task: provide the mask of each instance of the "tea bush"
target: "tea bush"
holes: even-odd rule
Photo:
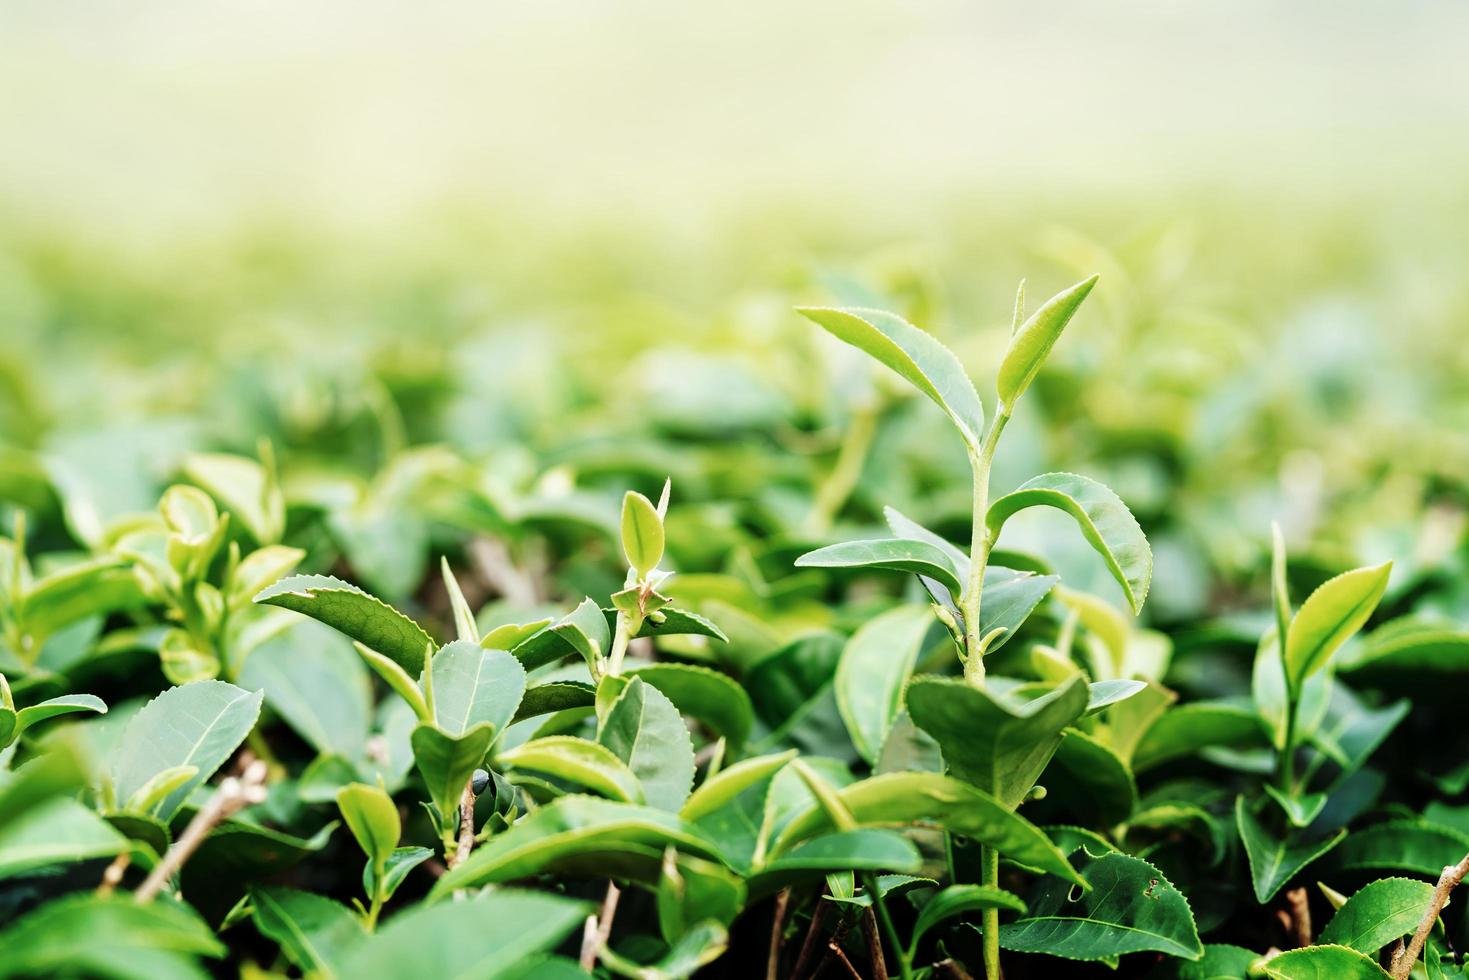
[[[791,292],[837,305],[754,310],[687,345],[619,347],[630,330],[549,356],[525,327],[439,362],[389,343],[371,364],[344,356],[227,374],[216,393],[228,410],[85,426],[53,419],[23,384],[9,383],[0,488],[8,530],[0,553],[0,976],[680,977],[949,976],[1361,977],[1460,976],[1469,845],[1469,781],[1459,704],[1469,672],[1465,448],[1431,425],[1384,440],[1354,392],[1307,373],[1279,399],[1219,364],[1232,327],[1167,304],[1159,251],[1115,253],[1065,240],[1103,269],[1029,310],[1023,284],[1009,317],[941,339],[923,326],[953,322],[928,275],[903,262],[797,284]],[[1341,458],[1289,460],[1285,493],[1262,500],[1259,456],[1313,439]],[[1150,329],[1187,317],[1191,332]]]

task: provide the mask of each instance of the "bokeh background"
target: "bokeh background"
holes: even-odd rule
[[[1104,277],[1007,436],[996,479],[1001,490],[1048,466],[1083,471],[1116,486],[1149,529],[1160,569],[1148,615],[1156,625],[1192,624],[1260,605],[1269,521],[1282,521],[1295,553],[1324,570],[1394,556],[1396,600],[1422,611],[1469,615],[1463,542],[1469,478],[1469,58],[1469,8],[1456,2],[1171,4],[1155,2],[753,2],[720,5],[582,0],[531,3],[3,2],[0,21],[0,498],[56,517],[39,527],[56,542],[98,547],[126,514],[150,509],[188,451],[275,448],[295,515],[327,513],[321,546],[387,599],[411,603],[444,528],[552,525],[549,562],[605,546],[622,488],[676,482],[675,560],[682,571],[737,571],[768,589],[789,574],[790,544],[880,522],[884,502],[966,537],[967,467],[939,417],[790,311],[800,301],[893,307],[950,342],[986,389],[1007,337],[1015,284],[1026,277],[1033,302],[1093,271]],[[875,416],[875,433],[852,487],[828,487],[844,438]],[[822,614],[794,603],[760,612],[778,630]],[[1080,548],[1072,574],[1106,594],[1108,581]],[[564,581],[591,591],[572,556]],[[445,481],[479,495],[435,494]]]

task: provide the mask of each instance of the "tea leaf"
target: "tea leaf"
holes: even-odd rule
[[[399,663],[359,642],[354,641],[354,647],[359,655],[388,686],[406,702],[420,720],[427,721],[432,717],[428,707],[424,692],[419,685],[404,669]]]
[[[1302,604],[1291,623],[1284,656],[1286,675],[1292,691],[1298,691],[1306,678],[1322,668],[1337,648],[1364,625],[1386,590],[1391,569],[1391,561],[1375,566],[1356,569],[1337,576],[1318,587]]]
[[[412,730],[411,743],[416,765],[424,779],[437,812],[446,818],[456,813],[459,801],[474,770],[480,767],[496,734],[494,726],[486,722],[476,725],[459,735],[451,735],[430,724],[420,723]]]
[[[1132,814],[1137,802],[1137,788],[1131,770],[1111,749],[1094,737],[1076,728],[1068,728],[1045,775],[1048,788],[1054,791],[1053,778],[1064,779],[1073,787],[1076,805],[1085,810],[1094,811],[1096,819],[1106,825],[1124,822]]]
[[[1375,954],[1383,947],[1404,936],[1411,935],[1433,898],[1433,886],[1425,882],[1402,878],[1385,878],[1369,883],[1353,894],[1335,914],[1320,935],[1319,942],[1325,945],[1341,945],[1369,954]]]
[[[128,722],[114,756],[113,777],[117,799],[127,800],[160,772],[185,765],[197,768],[195,777],[165,798],[156,815],[167,821],[195,789],[227,761],[254,726],[261,708],[262,692],[250,693],[225,682],[208,680],[168,689],[151,701]]]
[[[922,865],[919,853],[913,844],[895,832],[875,829],[858,829],[824,835],[807,840],[763,865],[748,881],[747,885],[752,901],[798,882],[813,880],[837,871],[878,871],[916,873]]]
[[[57,798],[35,809],[0,830],[0,880],[60,864],[113,856],[128,849],[129,841],[88,808],[71,799]]]
[[[525,690],[526,672],[520,662],[509,652],[482,648],[474,640],[457,640],[443,647],[434,657],[431,664],[436,725],[449,736],[461,736],[477,726],[488,724],[496,732],[502,731],[514,717]]]
[[[530,687],[526,690],[513,720],[517,722],[529,718],[575,708],[593,706],[595,698],[595,688],[584,681],[553,681]]]
[[[1121,587],[1134,614],[1139,613],[1150,587],[1153,559],[1148,542],[1136,520],[1121,499],[1110,489],[1086,477],[1067,473],[1050,473],[1033,478],[994,502],[987,512],[986,523],[991,539],[997,538],[1005,521],[1018,512],[1031,506],[1049,506],[1066,512],[1076,521],[1085,539],[1104,560],[1113,577]]]
[[[924,541],[900,539],[874,539],[835,544],[801,555],[795,562],[796,567],[850,568],[877,568],[909,572],[935,579],[957,596],[962,590],[958,569],[944,550]]]
[[[481,639],[473,613],[446,558],[441,556],[440,569],[443,582],[450,601],[458,640],[479,643]],[[486,644],[487,648],[494,648],[494,644]]]
[[[1179,757],[1193,754],[1202,748],[1214,746],[1240,747],[1269,744],[1267,733],[1256,713],[1245,707],[1225,702],[1195,702],[1178,706],[1161,714],[1143,735],[1134,752],[1132,764],[1135,771],[1140,772]]]
[[[498,753],[497,760],[505,766],[537,772],[584,786],[610,799],[637,804],[644,803],[643,790],[638,778],[617,755],[601,744],[572,736],[548,736],[529,741],[513,749]]]
[[[928,608],[910,605],[897,607],[865,623],[846,644],[837,667],[834,684],[838,706],[855,747],[870,764],[875,764],[901,706],[901,697],[925,637],[935,622]]]
[[[1402,617],[1375,630],[1351,651],[1351,655],[1338,658],[1337,673],[1352,679],[1354,684],[1409,694],[1426,699],[1453,698],[1454,685],[1469,672],[1469,632],[1435,621]]]
[[[921,675],[910,682],[906,698],[908,710],[915,724],[934,738],[942,749],[946,765],[953,774],[987,792],[1008,808],[1017,807],[1060,745],[1063,730],[1077,720],[1086,709],[1087,686],[1079,676],[1035,699],[1022,700],[972,686],[961,680]]]
[[[1308,865],[1339,844],[1346,836],[1345,830],[1325,837],[1308,837],[1302,834],[1289,833],[1283,838],[1274,837],[1259,821],[1241,796],[1236,799],[1236,819],[1239,833],[1247,854],[1255,896],[1259,903],[1265,904],[1288,882]]]
[[[1334,980],[1382,980],[1389,975],[1372,959],[1362,953],[1344,946],[1317,945],[1284,952],[1265,960],[1262,965],[1265,976],[1273,980],[1320,980],[1325,977]]]
[[[21,734],[34,725],[50,718],[69,713],[84,712],[107,713],[107,706],[101,699],[89,694],[74,694],[61,696],[45,700],[19,710],[16,716],[16,733]]]
[[[1014,333],[1000,366],[997,379],[997,392],[1002,409],[1008,414],[1036,376],[1057,339],[1100,277],[1095,275],[1054,296],[1034,312]],[[1023,306],[1023,290],[1017,297],[1017,313]]]
[[[273,886],[250,890],[252,919],[262,935],[276,942],[289,960],[305,973],[316,972],[323,976],[341,976],[342,965],[352,949],[365,940],[366,935],[357,917],[346,907],[326,897],[290,888]]]
[[[358,783],[345,787],[336,794],[336,802],[349,829],[372,864],[376,865],[385,862],[397,846],[401,835],[401,823],[397,808],[388,794],[378,788]]]
[[[296,621],[289,628],[252,650],[239,674],[242,686],[265,691],[265,703],[320,753],[334,753],[350,759],[359,756],[370,732],[373,695],[370,680],[349,641],[325,627],[310,621]]]
[[[1370,870],[1407,872],[1436,878],[1444,867],[1454,865],[1469,852],[1469,834],[1420,820],[1407,819],[1388,821],[1354,832],[1333,855],[1333,864],[1345,870]]]
[[[657,509],[647,497],[635,491],[628,491],[624,497],[621,518],[621,538],[623,551],[629,565],[640,580],[646,579],[649,573],[655,569],[663,557],[664,547],[664,532],[662,519]]]
[[[740,747],[748,737],[754,722],[754,708],[744,687],[726,674],[698,665],[671,663],[633,665],[627,672],[628,676],[636,676],[664,694],[680,712],[691,715],[707,724],[718,734],[728,739],[732,747]]]
[[[895,315],[878,310],[822,308],[798,308],[800,313],[839,339],[863,351],[894,371],[936,404],[948,415],[969,447],[977,451],[984,428],[984,411],[974,387],[957,358],[943,345],[929,334]]]
[[[279,541],[285,526],[284,502],[277,491],[273,492],[266,469],[257,461],[245,457],[215,453],[193,453],[183,459],[181,471],[186,478],[200,486],[232,513],[260,545],[268,545]]]
[[[410,677],[420,674],[424,665],[425,649],[433,646],[430,637],[413,621],[377,598],[350,584],[332,576],[304,575],[284,579],[265,589],[255,596],[254,602],[279,606],[317,619],[392,660],[404,669]]]
[[[921,907],[911,935],[909,951],[916,950],[924,937],[936,927],[953,918],[986,908],[994,908],[1022,913],[1026,912],[1026,903],[1014,894],[997,887],[971,884],[959,884],[943,888]]]
[[[697,822],[729,803],[737,796],[762,781],[767,780],[796,756],[795,749],[784,753],[755,757],[741,761],[709,778],[690,795],[679,812],[680,816],[691,822]]]
[[[222,957],[226,950],[199,916],[182,903],[160,902],[141,904],[126,895],[102,897],[84,893],[55,900],[21,917],[0,933],[0,976],[91,976],[124,977],[134,980],[146,978],[188,978],[204,976],[195,960],[195,956]]]
[[[1130,953],[1153,950],[1188,960],[1200,959],[1204,952],[1188,902],[1158,869],[1140,858],[1114,852],[1095,858],[1082,848],[1070,856],[1092,888],[1073,901],[1069,883],[1052,878],[1042,879],[1026,899],[1030,914],[1000,928],[1000,947],[1019,952],[1042,953],[1074,960],[1102,960]]]
[[[598,741],[628,765],[639,780],[649,805],[676,812],[690,795],[695,767],[693,747],[682,718],[674,704],[660,691],[634,675],[613,703],[600,727]]]

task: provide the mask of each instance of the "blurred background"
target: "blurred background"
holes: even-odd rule
[[[794,544],[880,523],[885,502],[965,538],[968,468],[940,417],[790,311],[799,302],[875,305],[898,310],[955,347],[987,396],[1022,277],[1034,303],[1093,271],[1103,279],[1007,436],[996,478],[1001,491],[1046,467],[1083,471],[1117,486],[1154,538],[1160,572],[1148,615],[1163,626],[1258,604],[1271,519],[1284,523],[1294,551],[1324,569],[1395,556],[1399,602],[1453,615],[1468,613],[1463,519],[1469,488],[1469,70],[1469,7],[1449,1],[1393,4],[1082,2],[749,2],[733,5],[557,0],[536,3],[4,2],[0,15],[0,499],[47,514],[52,541],[99,548],[127,514],[150,509],[187,452],[209,449],[256,455],[263,437],[279,457],[295,522],[329,513],[320,533],[355,575],[391,600],[411,597],[445,528],[550,526],[551,559],[603,545],[623,487],[675,482],[675,561],[683,571],[737,571],[763,588],[788,576]],[[852,486],[832,477],[852,430],[865,433]],[[1078,543],[1076,575],[1106,594],[1109,582]]]

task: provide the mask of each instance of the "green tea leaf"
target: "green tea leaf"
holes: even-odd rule
[[[454,618],[457,640],[478,643],[481,639],[473,611],[472,612],[446,557],[441,556],[440,569],[446,592],[449,597]],[[486,648],[494,648],[494,644],[486,644]]]
[[[1018,512],[1031,506],[1049,506],[1069,514],[1077,523],[1085,539],[1102,558],[1113,577],[1121,587],[1134,614],[1139,613],[1150,587],[1153,559],[1148,542],[1136,520],[1121,499],[1110,489],[1086,477],[1067,473],[1049,473],[1033,478],[991,504],[986,516],[986,523],[991,539],[997,538],[1005,521]]]
[[[381,931],[355,947],[344,961],[342,977],[462,977],[491,978],[507,974],[532,955],[555,948],[592,911],[590,904],[542,892],[505,889],[474,896],[462,901],[420,905],[394,917]]]
[[[707,779],[688,798],[679,812],[680,816],[691,822],[696,822],[730,803],[734,798],[762,781],[767,780],[796,756],[796,750],[756,757],[738,762]]]
[[[796,567],[848,568],[876,568],[910,572],[934,579],[957,595],[963,590],[958,570],[945,551],[925,541],[894,538],[853,541],[830,545],[802,555],[795,562]]]
[[[1073,802],[1076,807],[1104,825],[1121,823],[1131,816],[1137,802],[1137,789],[1132,773],[1125,762],[1100,740],[1076,728],[1068,728],[1044,776],[1048,790]],[[1057,783],[1066,783],[1065,794]]]
[[[972,686],[961,680],[922,675],[909,682],[906,701],[913,722],[937,741],[951,773],[987,792],[1009,809],[1017,807],[1060,745],[1063,730],[1077,720],[1085,710],[1088,697],[1087,686],[1079,676],[1037,698],[1025,700]]]
[[[423,721],[432,721],[432,714],[428,707],[424,691],[414,679],[395,661],[355,640],[353,646],[357,653],[382,680],[409,705],[417,718]]]
[[[60,898],[30,912],[0,932],[0,976],[94,976],[134,980],[178,980],[207,976],[196,963],[196,956],[223,957],[225,949],[198,915],[181,903],[157,901],[141,905],[128,895],[100,897],[85,893]]]
[[[483,723],[474,726],[460,735],[449,735],[431,724],[419,723],[412,732],[411,743],[416,766],[424,779],[435,807],[441,817],[448,818],[457,812],[458,803],[474,770],[480,767],[496,734],[493,724]]]
[[[1246,980],[1250,966],[1261,957],[1256,953],[1242,947],[1224,944],[1204,944],[1204,957],[1195,961],[1172,959],[1163,961],[1149,976],[1149,980]]]
[[[595,700],[595,688],[587,682],[566,680],[549,682],[530,687],[526,691],[512,721],[518,721],[537,716],[582,707],[591,707]]]
[[[526,672],[520,661],[507,651],[483,648],[471,640],[457,640],[444,646],[431,660],[435,722],[441,731],[452,736],[462,736],[478,726],[489,724],[496,733],[504,730],[514,717],[525,690]]]
[[[1389,975],[1372,959],[1362,953],[1344,946],[1318,945],[1283,952],[1262,962],[1265,976],[1273,980],[1382,980]]]
[[[156,815],[167,821],[189,795],[227,761],[254,726],[261,707],[262,692],[250,693],[226,682],[207,680],[168,689],[151,701],[128,722],[114,755],[113,778],[117,799],[127,800],[158,773],[181,766],[194,766],[197,770],[195,777],[165,798]]]
[[[374,863],[384,863],[397,846],[401,835],[401,822],[397,808],[388,794],[379,788],[358,783],[343,788],[336,794],[336,802],[349,829],[370,861]]]
[[[1002,909],[1024,914],[1027,910],[1025,902],[1014,894],[997,887],[971,884],[959,884],[943,888],[921,907],[911,935],[910,954],[917,949],[923,938],[933,929],[947,920],[975,911],[986,909]]]
[[[433,856],[433,851],[426,847],[409,846],[395,848],[388,856],[383,871],[383,890],[385,899],[390,899],[412,870]],[[376,886],[373,867],[370,862],[364,869],[363,882],[364,892],[372,895]]]
[[[22,733],[39,722],[61,715],[78,712],[93,712],[106,715],[107,705],[99,698],[89,694],[73,694],[48,699],[22,709],[16,715],[16,732]]]
[[[56,798],[0,829],[0,880],[55,865],[113,856],[128,849],[129,841],[94,812],[73,799]]]
[[[343,964],[354,948],[366,940],[366,935],[356,915],[344,906],[326,897],[290,888],[273,886],[250,890],[250,899],[253,921],[263,936],[276,942],[289,960],[302,971],[328,977],[343,977]]]
[[[1000,366],[997,379],[998,398],[1007,415],[1036,376],[1054,344],[1076,311],[1100,278],[1095,275],[1054,296],[1039,308],[1015,331]]]
[[[621,538],[623,550],[628,563],[640,581],[646,579],[649,573],[655,569],[661,560],[664,552],[664,533],[663,522],[656,507],[643,494],[629,490],[624,497],[621,516]]]
[[[1345,870],[1401,871],[1436,878],[1444,867],[1456,864],[1469,852],[1469,834],[1419,820],[1408,819],[1387,821],[1353,832],[1333,855],[1333,864]]]
[[[1139,858],[1115,852],[1096,857],[1081,848],[1070,857],[1092,888],[1073,901],[1070,884],[1053,878],[1042,879],[1026,899],[1029,915],[1000,928],[999,944],[1005,949],[1021,952],[1040,953],[1076,960],[1104,960],[1125,954],[1151,950],[1193,961],[1204,955],[1192,912],[1186,899],[1156,867]]]
[[[548,736],[528,741],[513,749],[499,753],[497,759],[502,765],[548,775],[586,787],[610,799],[639,804],[644,802],[642,786],[633,771],[613,752],[601,744],[572,736]]]
[[[649,805],[676,812],[690,795],[695,767],[692,743],[680,712],[663,693],[635,675],[613,703],[600,727],[597,740],[608,748],[636,774]]]
[[[1244,747],[1269,744],[1267,732],[1256,713],[1248,708],[1225,702],[1194,702],[1175,707],[1161,714],[1146,731],[1137,745],[1132,762],[1135,771],[1140,772],[1176,758],[1194,754],[1203,748],[1213,746]]]
[[[1322,584],[1302,604],[1291,623],[1284,656],[1287,679],[1293,691],[1298,691],[1307,677],[1324,667],[1337,648],[1364,625],[1386,590],[1391,570],[1391,561],[1379,565],[1356,569],[1339,575]]]
[[[1401,617],[1375,630],[1353,649],[1349,657],[1344,653],[1337,666],[1338,674],[1352,678],[1355,684],[1409,694],[1419,699],[1436,700],[1453,699],[1455,686],[1469,673],[1469,632],[1444,623]]]
[[[799,308],[799,312],[839,339],[865,352],[901,376],[942,409],[956,426],[967,445],[977,451],[984,429],[984,412],[975,388],[955,355],[929,334],[899,317],[882,311],[865,309]]]
[[[834,684],[838,707],[855,747],[870,764],[875,764],[900,709],[902,695],[925,637],[935,622],[931,611],[921,606],[907,605],[896,607],[870,620],[859,629],[846,644],[837,667]]]
[[[718,734],[728,739],[731,746],[737,748],[743,745],[753,727],[755,715],[749,695],[742,685],[724,673],[696,665],[661,662],[661,663],[630,665],[626,675],[638,677],[667,696],[679,711],[703,721]]]
[[[1413,933],[1432,900],[1434,887],[1426,882],[1403,878],[1383,878],[1369,883],[1353,894],[1335,914],[1320,935],[1319,942],[1325,945],[1341,945],[1369,954],[1376,954],[1379,950],[1398,939]]]
[[[805,841],[792,849],[765,863],[748,881],[748,890],[752,901],[799,882],[819,879],[830,873],[842,871],[882,871],[915,874],[923,864],[913,844],[896,832],[877,829],[858,829],[819,836]]]
[[[265,703],[320,753],[336,754],[349,759],[360,756],[370,731],[373,704],[370,678],[348,640],[316,622],[297,621],[285,630],[252,650],[239,674],[240,683],[248,689],[265,691]]]
[[[1308,865],[1339,844],[1346,835],[1345,830],[1325,837],[1310,837],[1297,833],[1289,833],[1283,838],[1274,837],[1259,821],[1241,796],[1236,799],[1236,822],[1248,859],[1255,896],[1259,904],[1265,904],[1286,884]]]
[[[152,777],[123,802],[124,808],[138,815],[150,814],[172,793],[192,780],[198,773],[197,767],[190,765],[182,765],[163,770]]]
[[[336,629],[397,663],[413,678],[423,671],[426,650],[432,647],[432,640],[416,623],[379,599],[351,584],[331,576],[303,575],[284,579],[265,589],[255,596],[254,602],[279,606],[311,617]]]
[[[859,825],[884,827],[931,826],[983,843],[1018,863],[1083,884],[1060,851],[1038,828],[983,790],[939,773],[897,772],[878,775],[852,783],[836,791],[836,796]],[[783,854],[799,841],[832,828],[832,821],[824,809],[812,805],[790,820],[771,847],[771,854]]]

